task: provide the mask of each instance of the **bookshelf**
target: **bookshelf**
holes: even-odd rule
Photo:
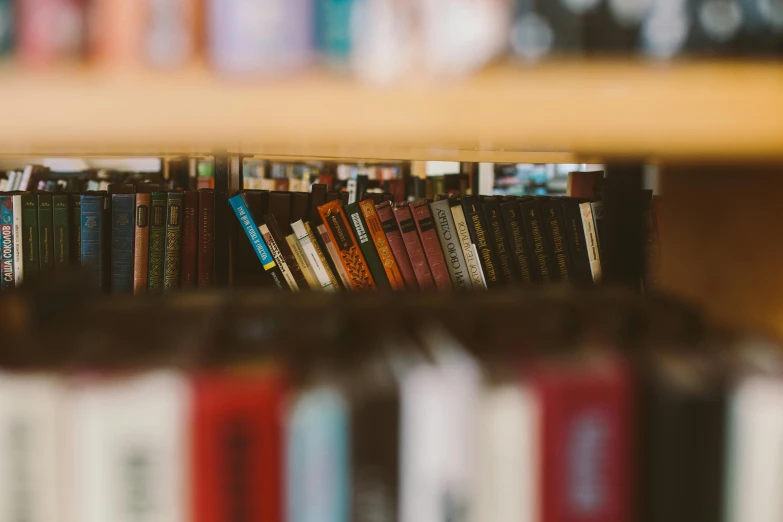
[[[0,155],[155,155],[206,154],[218,147],[236,153],[295,157],[508,162],[601,162],[609,158],[633,158],[656,161],[700,161],[706,157],[739,161],[781,159],[783,153],[783,65],[767,63],[703,62],[656,64],[627,61],[565,61],[525,67],[496,66],[465,80],[443,82],[416,77],[392,86],[371,86],[321,71],[278,80],[221,79],[198,67],[181,73],[110,73],[98,70],[66,69],[34,73],[10,68],[0,69],[0,95],[3,118],[0,127]]]

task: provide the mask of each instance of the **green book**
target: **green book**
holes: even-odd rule
[[[65,194],[57,194],[52,197],[53,203],[54,250],[54,265],[56,270],[62,270],[66,269],[70,262],[70,228],[69,223],[71,216],[71,212],[69,203],[70,197]]]
[[[151,196],[149,244],[148,285],[148,293],[153,294],[160,294],[163,290],[164,258],[166,238],[166,193],[160,192],[154,192]]]
[[[369,232],[358,202],[354,202],[344,207],[345,212],[360,249],[374,281],[378,289],[391,289],[388,277],[379,256],[371,235]]]
[[[22,221],[23,243],[23,271],[25,279],[28,281],[35,278],[39,271],[39,256],[38,217],[38,199],[36,194],[22,194]]]
[[[79,194],[72,194],[69,196],[71,205],[71,212],[70,229],[71,233],[70,238],[71,243],[70,246],[71,259],[70,260],[72,265],[77,266],[81,265],[81,199]]]
[[[164,291],[168,291],[179,288],[180,284],[181,260],[181,250],[184,203],[184,194],[181,192],[169,192],[167,195],[165,245],[164,268]]]
[[[51,270],[54,266],[54,250],[53,223],[53,203],[51,194],[38,194],[38,223],[40,271]]]

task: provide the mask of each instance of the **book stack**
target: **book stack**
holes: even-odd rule
[[[111,185],[109,192],[98,191],[82,193],[15,192],[0,194],[0,232],[2,236],[2,290],[11,290],[48,273],[64,273],[79,266],[88,276],[90,286],[110,293],[159,294],[181,288],[186,289],[211,286],[214,281],[214,190],[136,192],[134,185]]]
[[[34,299],[6,295],[1,306],[29,318],[34,330],[0,320],[0,440],[7,465],[0,467],[0,520],[12,520],[21,512],[30,521],[75,520],[90,522],[134,519],[184,521],[380,520],[418,522],[461,520],[488,522],[577,520],[674,522],[699,520],[770,521],[780,519],[779,487],[783,482],[783,463],[774,457],[783,436],[783,382],[780,347],[745,335],[720,335],[695,312],[672,301],[593,292],[574,293],[567,297],[517,291],[458,295],[377,294],[210,294],[210,299],[193,299],[182,293],[164,301],[84,299],[54,317]],[[71,305],[73,296],[63,294],[49,305]]]
[[[601,280],[602,273],[600,232],[603,227],[601,201],[571,197],[542,197],[438,196],[435,201],[393,202],[391,194],[366,194],[351,204],[349,194],[328,192],[325,185],[314,184],[310,194],[260,191],[245,191],[229,200],[249,241],[240,247],[245,269],[281,289],[326,291],[371,289],[414,290],[471,290],[561,282],[581,286],[592,286]],[[253,251],[257,257],[256,261],[246,259]]]

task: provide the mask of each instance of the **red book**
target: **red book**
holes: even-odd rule
[[[198,287],[205,287],[214,284],[214,189],[200,189],[199,193],[198,224],[197,228],[198,232],[198,251],[197,258],[198,280]]]
[[[196,288],[197,279],[198,222],[199,196],[197,191],[184,191],[184,216],[182,237],[181,268],[181,288]]]
[[[386,201],[375,207],[380,220],[389,245],[393,253],[396,262],[399,268],[407,289],[418,289],[419,287],[405,244],[401,234],[390,202]]]
[[[632,520],[630,498],[634,489],[631,482],[632,450],[632,389],[628,370],[620,361],[609,360],[591,364],[569,365],[541,362],[530,365],[528,377],[538,397],[541,416],[540,443],[540,478],[541,492],[540,521],[545,522],[628,522]]]
[[[407,203],[400,203],[393,208],[394,215],[399,227],[419,288],[423,290],[435,289],[435,286],[430,268],[420,240],[410,207]]]
[[[569,173],[567,183],[567,196],[582,198],[595,198],[601,196],[604,175],[604,171],[591,171],[585,172],[580,171]]]
[[[409,205],[420,236],[422,245],[436,286],[439,290],[448,290],[452,289],[452,283],[439,238],[438,238],[428,201],[425,198]]]
[[[195,399],[193,417],[193,514],[194,522],[224,522],[232,520],[247,522],[281,522],[283,518],[283,421],[285,385],[281,376],[276,373],[251,375],[231,374],[199,376],[195,380]]]

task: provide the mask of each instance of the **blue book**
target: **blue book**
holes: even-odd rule
[[[104,268],[103,239],[104,229],[103,216],[106,195],[98,194],[81,195],[81,264],[89,275],[90,281],[97,288],[104,288]]]
[[[242,194],[240,194],[229,199],[231,205],[254,250],[260,261],[263,268],[272,278],[278,289],[289,289],[288,285],[284,281],[283,276],[260,232],[257,224],[254,218],[250,212]]]
[[[0,196],[0,284],[4,292],[13,289],[15,285],[14,249],[13,226],[13,198],[10,194],[6,196]]]
[[[135,230],[134,225],[135,200],[135,194],[112,194],[111,260],[111,293],[132,293],[133,287]]]

